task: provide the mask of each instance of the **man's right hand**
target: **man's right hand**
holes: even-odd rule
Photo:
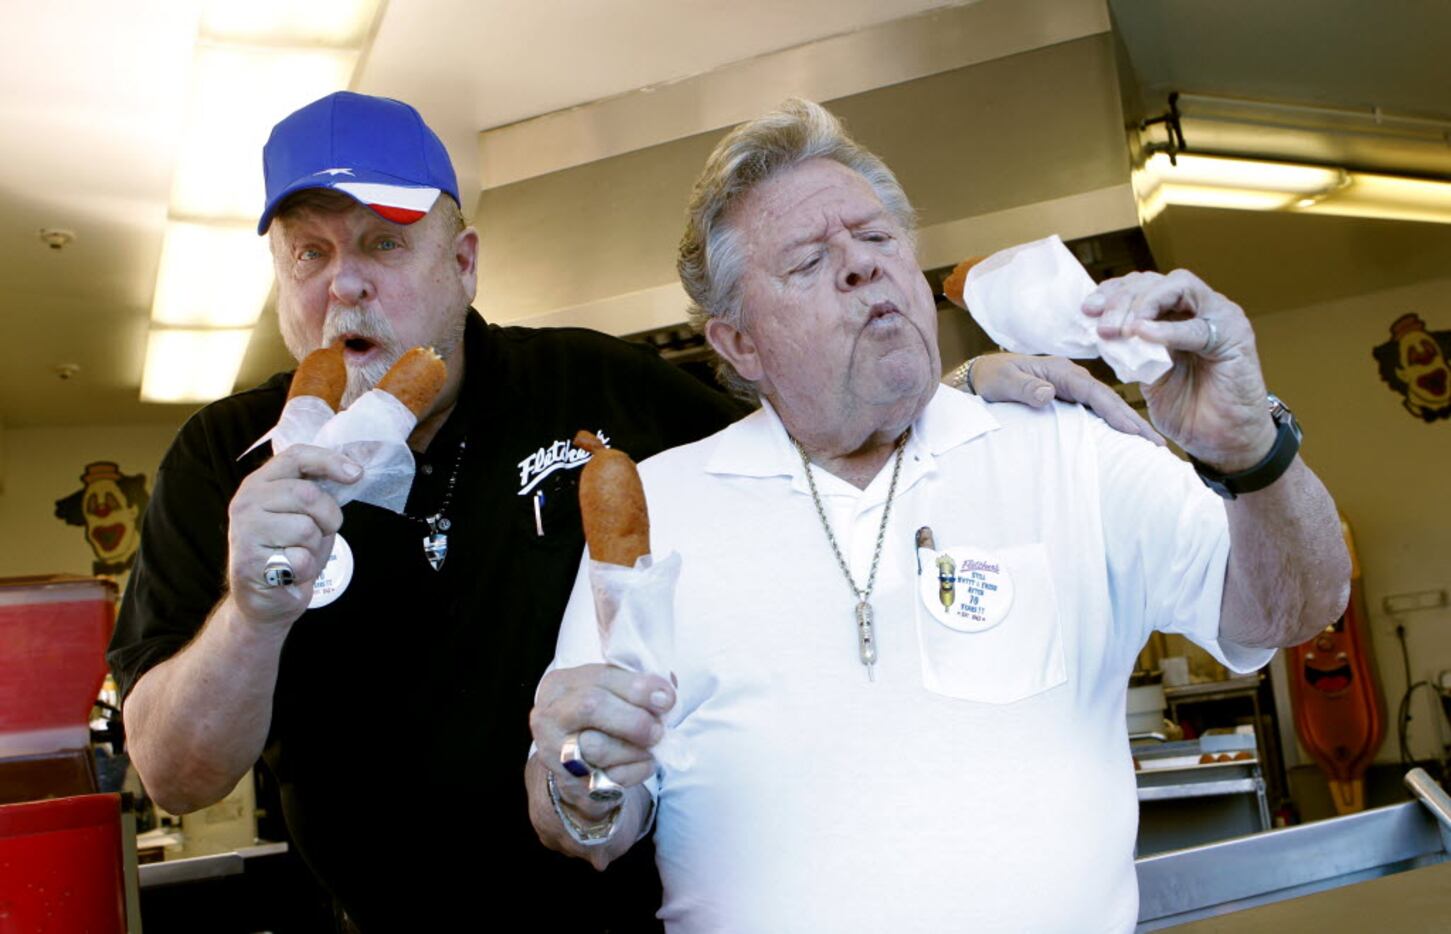
[[[343,517],[337,502],[314,481],[327,479],[350,484],[361,477],[361,467],[342,454],[309,445],[292,445],[243,480],[229,506],[229,554],[228,581],[231,599],[244,618],[256,624],[288,625],[299,617],[311,600],[313,584],[327,561]],[[295,576],[294,585],[271,587],[263,578],[266,560],[279,551],[287,557]]]
[[[675,688],[664,679],[597,663],[549,672],[541,682],[529,721],[537,750],[534,761],[554,773],[561,803],[578,823],[591,824],[607,818],[617,805],[592,800],[588,794],[588,778],[571,775],[561,764],[561,749],[566,738],[577,733],[579,755],[592,767],[605,770],[608,777],[627,789],[627,801],[646,792],[633,789],[655,773],[655,765],[650,750],[664,734],[663,716],[676,704]],[[622,828],[610,845],[587,852],[572,844],[552,814],[541,779],[528,783],[531,817],[545,845],[589,859],[600,869],[634,842],[638,828]]]

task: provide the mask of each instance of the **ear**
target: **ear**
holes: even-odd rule
[[[744,379],[754,382],[760,381],[764,375],[761,359],[754,341],[749,334],[718,318],[712,318],[706,324],[704,330],[706,339],[721,357],[731,364]]]
[[[453,254],[461,285],[471,304],[475,300],[477,289],[477,259],[479,239],[476,229],[470,226],[459,232],[454,239]]]

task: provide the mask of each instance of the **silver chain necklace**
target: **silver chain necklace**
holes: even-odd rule
[[[808,455],[799,440],[791,438],[801,458],[808,485],[818,514],[829,543],[850,588],[857,601],[855,615],[860,660],[867,670],[869,679],[874,681],[874,666],[877,660],[873,623],[873,614],[869,601],[874,586],[893,500],[905,449],[905,444],[910,432],[910,426],[895,442],[895,462],[867,582],[864,588],[858,587],[833,533],[815,483]]]
[[[413,516],[405,512],[404,517],[427,526],[429,534],[422,539],[424,555],[433,570],[440,571],[448,552],[448,533],[452,526],[451,520],[445,514],[449,507],[466,449],[466,438],[460,440],[451,473],[447,480],[443,497],[436,511],[431,515],[424,517]]]

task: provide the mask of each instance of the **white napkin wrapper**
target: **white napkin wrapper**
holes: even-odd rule
[[[286,402],[277,424],[248,449],[242,456],[269,440],[276,455],[294,444],[308,444],[333,450],[346,455],[364,468],[363,478],[351,484],[322,480],[317,482],[341,505],[357,500],[398,513],[403,513],[415,474],[415,461],[406,441],[418,421],[411,410],[389,393],[375,389],[365,393],[342,412],[334,413],[322,399],[301,395]]]
[[[988,256],[969,270],[964,287],[964,301],[974,319],[995,342],[1010,351],[1029,354],[1051,354],[1080,359],[1102,356],[1123,382],[1153,383],[1173,366],[1167,349],[1138,337],[1107,339],[1098,337],[1096,321],[1082,314],[1082,301],[1096,289],[1095,283],[1057,235],[1041,240],[1018,245]]]
[[[654,674],[669,681],[674,662],[674,597],[681,564],[679,553],[673,552],[662,560],[653,560],[650,555],[643,556],[631,567],[589,560],[589,573],[603,655],[607,663],[633,672]],[[677,704],[665,717],[665,734],[651,751],[660,766],[673,771],[687,769],[693,764],[693,758],[675,728],[683,714],[677,690]]]

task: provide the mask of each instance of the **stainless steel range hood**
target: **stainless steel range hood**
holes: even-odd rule
[[[688,190],[711,148],[728,127],[794,94],[821,100],[896,171],[921,214],[920,260],[927,269],[1053,232],[1072,239],[1138,225],[1130,184],[1130,159],[1108,13],[1102,0],[981,0],[795,48],[666,85],[482,133],[480,309],[494,322],[586,326],[621,335],[672,325],[684,319],[685,298],[675,279],[674,256]]]

